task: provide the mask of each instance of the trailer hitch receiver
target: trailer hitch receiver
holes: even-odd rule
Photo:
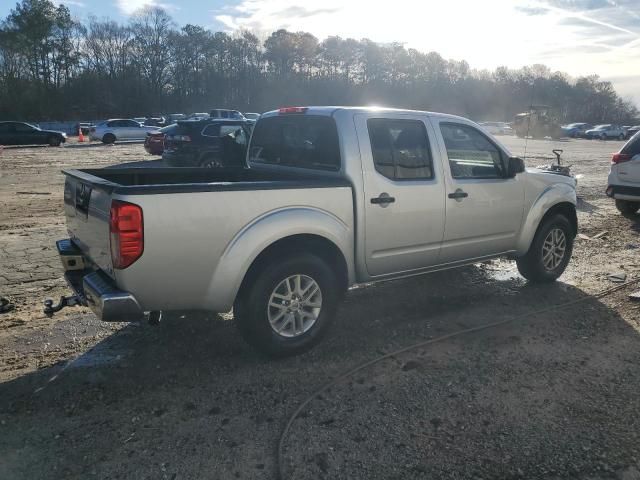
[[[51,299],[46,299],[44,302],[44,312],[47,317],[51,318],[53,314],[61,310],[66,307],[82,305],[81,299],[75,295],[70,296],[61,296],[58,304],[54,305],[54,301]]]

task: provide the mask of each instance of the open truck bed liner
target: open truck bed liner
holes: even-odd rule
[[[254,169],[213,169],[191,168],[108,168],[106,169],[81,169],[63,170],[64,174],[111,194],[133,194],[140,195],[160,193],[176,193],[222,191],[287,189],[349,187],[350,183],[345,178],[330,174],[296,174]]]

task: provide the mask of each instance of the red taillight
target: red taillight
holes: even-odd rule
[[[632,155],[628,154],[617,153],[613,153],[611,163],[615,164],[622,163],[628,161],[632,159]]]
[[[142,209],[138,205],[114,200],[111,205],[110,216],[110,243],[112,262],[115,269],[122,269],[126,268],[132,264],[142,255],[144,246],[143,223]]]
[[[283,107],[278,110],[279,114],[294,114],[296,113],[301,114],[299,113],[303,114],[309,109],[306,107]]]

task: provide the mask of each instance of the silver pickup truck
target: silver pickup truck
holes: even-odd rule
[[[551,282],[561,275],[569,262],[577,229],[575,179],[565,174],[525,168],[522,160],[511,155],[506,148],[470,120],[445,114],[377,108],[295,107],[266,113],[258,120],[247,148],[247,168],[238,170],[139,168],[65,170],[65,211],[70,238],[57,242],[68,282],[75,291],[74,301],[87,305],[104,321],[138,321],[148,312],[156,319],[161,311],[198,310],[233,313],[245,340],[267,354],[282,356],[302,352],[317,342],[326,331],[344,292],[354,284],[442,270],[502,256],[515,257],[520,273],[530,281]]]

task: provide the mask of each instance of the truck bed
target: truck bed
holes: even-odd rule
[[[133,293],[143,310],[157,309],[161,310],[198,309],[227,312],[240,285],[231,280],[249,267],[253,255],[284,235],[311,234],[326,236],[337,232],[337,238],[328,237],[349,252],[353,252],[353,192],[349,181],[329,172],[317,175],[253,169],[155,168],[104,168],[65,171],[65,211],[69,235],[73,244],[93,267],[114,281],[118,288]],[[130,267],[115,270],[111,257],[109,219],[113,199],[138,205],[142,209],[144,220],[144,253]],[[323,222],[331,222],[332,227],[327,227]],[[254,241],[265,242],[255,246]]]
[[[330,173],[301,174],[288,172],[244,168],[211,169],[195,168],[154,168],[127,167],[119,168],[85,169],[63,170],[64,174],[108,193],[131,194],[175,193],[238,190],[255,190],[301,188],[313,188],[351,186],[346,179]]]

